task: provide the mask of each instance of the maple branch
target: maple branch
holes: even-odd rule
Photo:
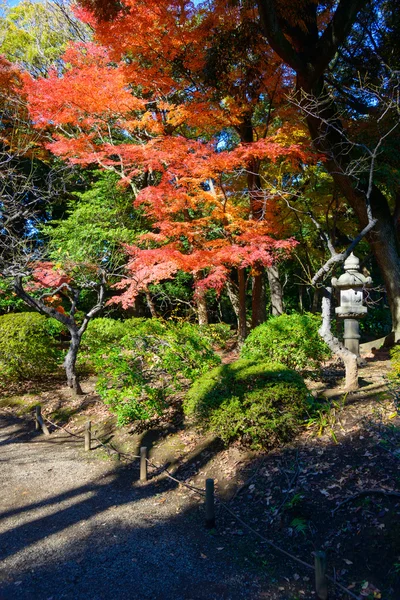
[[[45,293],[40,296],[40,300],[42,300],[47,297],[51,297],[61,292],[65,289],[66,289],[71,292],[72,291],[73,291],[70,285],[69,284],[64,282],[59,286],[55,289],[48,293]]]
[[[284,34],[281,26],[279,22],[275,7],[275,0],[258,0],[257,3],[263,32],[274,51],[292,68],[298,73],[306,73],[306,65],[300,57]]]
[[[340,0],[334,15],[322,35],[316,39],[309,33],[304,43],[308,56],[303,57],[301,52],[297,52],[286,36],[277,14],[275,6],[275,0],[258,0],[257,4],[259,11],[262,30],[272,48],[300,77],[309,86],[315,83],[323,74],[340,46],[347,37],[358,13],[368,0]]]
[[[358,12],[367,4],[368,0],[340,0],[333,17],[323,33],[319,38],[314,50],[313,55],[314,61],[313,68],[314,82],[322,75],[333,58],[338,49],[347,38],[353,25]]]
[[[102,311],[104,307],[105,296],[106,284],[106,276],[103,270],[101,281],[98,285],[98,291],[97,304],[90,310],[86,314],[84,318],[81,326],[79,329],[79,334],[81,337],[86,330],[90,320],[95,317],[98,313]]]
[[[358,244],[377,223],[377,219],[374,219],[367,224],[367,225],[356,237],[344,252],[340,253],[336,253],[333,249],[333,253],[331,257],[318,271],[314,276],[311,282],[312,285],[314,285],[321,279],[328,274],[331,269],[336,265],[340,263],[345,261]]]
[[[321,239],[326,245],[332,257],[336,256],[336,252],[331,240],[328,234],[324,231],[319,223],[315,218],[311,210],[310,209],[307,213],[307,214],[312,221],[317,230],[319,235]]]
[[[346,101],[355,111],[364,115],[373,115],[377,113],[377,107],[363,102],[357,98],[347,89],[341,85],[332,77],[326,76],[326,81],[341,94],[345,97]]]
[[[13,279],[13,288],[16,295],[22,299],[25,303],[36,311],[49,317],[55,318],[56,320],[60,321],[67,326],[71,324],[71,319],[67,316],[60,313],[53,308],[43,303],[40,299],[36,299],[32,296],[26,292],[23,286],[23,275],[15,275]]]

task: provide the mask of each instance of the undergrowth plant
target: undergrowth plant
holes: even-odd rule
[[[213,324],[210,324],[198,326],[202,335],[206,337],[210,342],[221,348],[226,348],[229,341],[232,339],[233,335],[230,325],[223,323],[217,323]]]
[[[323,402],[313,401],[309,409],[309,417],[306,424],[307,428],[316,427],[318,436],[323,435],[327,430],[335,443],[338,443],[337,437],[334,428],[339,422],[340,414],[344,408],[347,397],[345,393],[341,399],[329,402]]]
[[[393,399],[397,415],[400,414],[400,345],[396,344],[390,351],[391,361],[391,370],[388,376],[386,381],[388,390]]]
[[[124,424],[134,420],[148,419],[161,413],[168,405],[169,398],[206,371],[218,364],[220,360],[213,350],[210,343],[199,331],[198,327],[185,322],[173,323],[155,319],[130,319],[116,324],[94,322],[85,339],[86,346],[91,353],[91,361],[98,376],[97,389],[101,397],[117,415],[119,424]],[[102,345],[95,334],[102,331]]]
[[[393,378],[398,378],[400,381],[400,345],[396,345],[390,350],[391,362],[392,370],[391,374]]]
[[[272,317],[267,321],[253,330],[247,338],[242,348],[241,357],[252,360],[267,360],[278,361],[293,369],[315,369],[319,367],[322,361],[328,359],[331,355],[329,348],[319,335],[318,330],[321,324],[320,316],[308,313],[302,314],[294,313],[289,315],[285,314],[276,317]]]

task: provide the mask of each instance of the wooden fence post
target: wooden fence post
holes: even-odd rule
[[[319,551],[314,553],[315,575],[315,586],[317,597],[321,600],[328,600],[328,588],[326,576],[326,553],[322,551]]]
[[[41,429],[40,421],[41,415],[41,406],[39,405],[38,404],[35,408],[35,430],[37,431]]]
[[[206,479],[206,485],[205,508],[205,524],[207,529],[211,529],[215,528],[215,516],[214,493],[214,479],[208,478],[210,479]]]
[[[35,429],[37,430],[41,429],[44,434],[46,435],[50,435],[50,433],[48,429],[46,424],[45,424],[41,414],[41,407],[42,406],[38,405],[35,408]]]
[[[148,467],[147,458],[147,447],[141,447],[140,450],[140,481],[143,482],[147,482],[148,475],[147,472],[147,465]]]
[[[84,445],[85,451],[90,451],[91,449],[91,420],[87,421],[85,425],[84,440]]]

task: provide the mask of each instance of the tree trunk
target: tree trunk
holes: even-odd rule
[[[303,285],[299,285],[298,289],[299,297],[299,309],[301,313],[304,311],[304,304],[303,299],[304,287]]]
[[[226,282],[226,287],[227,293],[237,320],[237,326],[239,323],[240,305],[238,292],[237,287],[229,278]]]
[[[238,269],[239,298],[239,311],[238,334],[238,343],[240,347],[245,340],[247,336],[246,309],[246,274],[245,269]]]
[[[340,343],[338,339],[334,337],[331,331],[331,306],[332,292],[330,287],[325,288],[322,300],[322,324],[319,333],[333,353],[340,357],[343,361],[345,366],[345,387],[346,391],[353,391],[359,388],[358,379],[358,369],[357,356],[349,351]]]
[[[349,163],[355,158],[351,141],[345,137],[341,121],[341,111],[335,104],[324,82],[324,74],[339,48],[345,41],[350,32],[359,11],[367,4],[366,0],[340,0],[330,22],[319,36],[318,12],[314,0],[306,1],[301,10],[308,16],[307,28],[299,27],[290,27],[290,39],[285,35],[288,22],[277,14],[274,0],[258,0],[258,4],[262,29],[272,48],[297,74],[299,97],[306,116],[309,130],[316,149],[324,153],[324,165],[332,177],[337,187],[345,197],[357,216],[362,230],[373,219],[377,219],[377,223],[367,237],[385,283],[392,317],[393,336],[396,341],[400,339],[400,253],[399,242],[395,226],[386,196],[373,184],[369,200],[372,215],[367,215],[366,189],[362,188],[351,173],[357,173],[356,165]],[[365,173],[367,180],[374,173]],[[371,162],[370,169],[375,168]]]
[[[67,382],[68,386],[73,389],[76,395],[83,395],[83,391],[80,385],[79,379],[76,370],[76,364],[77,356],[81,340],[81,336],[76,333],[76,331],[70,330],[71,338],[69,349],[64,361],[64,367],[66,372]]]
[[[283,291],[279,276],[279,270],[277,265],[273,265],[273,266],[266,269],[267,274],[269,283],[271,303],[271,311],[273,316],[278,316],[284,314],[283,299]]]
[[[208,320],[207,304],[206,297],[206,293],[204,289],[197,287],[195,291],[194,298],[196,304],[197,310],[198,321],[199,325],[207,325],[209,321]],[[201,278],[200,274],[196,273],[193,277],[196,284]]]
[[[252,297],[252,318],[251,327],[254,328],[266,321],[266,300],[265,279],[263,271],[262,273],[258,273],[253,276]]]
[[[145,293],[145,294],[147,305],[150,311],[152,318],[156,318],[158,317],[156,309],[155,304],[151,295],[149,291],[147,289]]]
[[[250,206],[250,218],[255,221],[263,221],[265,218],[265,198],[261,183],[260,170],[260,162],[257,158],[250,161],[247,170],[247,184]],[[253,328],[266,321],[266,301],[264,271],[264,267],[260,264],[256,269],[260,272],[253,275],[252,298],[252,318],[251,327]],[[239,130],[240,138],[243,143],[252,143],[254,140],[254,133],[252,119],[252,110],[244,115]]]
[[[320,288],[317,287],[313,288],[313,292],[312,303],[310,308],[310,312],[314,314],[318,312],[319,306],[319,302],[320,296],[319,289]]]
[[[341,126],[337,119],[337,111],[333,102],[320,103],[317,99],[325,94],[323,77],[316,84],[308,88],[304,81],[300,83],[305,90],[315,98],[315,111],[307,116],[308,127],[315,146],[319,151],[323,152],[326,158],[324,165],[332,177],[337,187],[346,198],[358,218],[361,228],[365,227],[368,223],[366,191],[355,186],[355,181],[347,172],[351,158],[352,144],[340,134]],[[372,217],[377,220],[375,227],[367,234],[367,238],[383,278],[385,285],[392,318],[392,327],[395,341],[400,341],[400,248],[396,229],[387,199],[384,195],[376,186],[372,185],[369,201]]]

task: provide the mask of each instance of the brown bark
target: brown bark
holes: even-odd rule
[[[227,280],[226,283],[226,287],[227,293],[237,320],[237,324],[239,324],[240,305],[238,291],[236,284],[234,284],[231,280]]]
[[[207,307],[206,294],[205,290],[201,288],[197,288],[195,294],[195,299],[197,311],[198,321],[199,325],[208,325],[208,316]],[[199,281],[202,277],[198,274],[195,274],[194,277],[195,282]]]
[[[260,273],[253,275],[252,298],[252,316],[251,327],[254,328],[266,321],[266,299],[265,282],[264,273]]]
[[[273,265],[273,266],[266,269],[269,285],[270,290],[271,306],[271,311],[273,316],[278,316],[284,314],[283,297],[283,291],[279,275],[279,270],[277,265]]]
[[[247,336],[246,309],[246,274],[244,269],[238,269],[238,275],[239,297],[239,311],[238,334],[238,341],[239,345],[242,345]]]
[[[255,159],[249,163],[247,170],[247,184],[250,207],[250,218],[256,221],[260,221],[264,220],[265,204],[265,200],[259,172],[261,162]],[[258,273],[254,274],[253,278],[252,295],[252,318],[251,327],[253,328],[263,323],[266,319],[266,300],[264,274],[265,268],[261,265],[257,267]],[[242,122],[239,128],[240,139],[244,143],[252,143],[254,140],[254,136],[252,120],[252,112],[248,112],[243,118]]]
[[[155,304],[151,295],[149,291],[147,290],[145,293],[145,294],[147,305],[150,311],[152,318],[156,318],[158,317],[156,309]]]
[[[319,298],[320,300],[319,288],[315,287],[314,290],[311,308],[310,312],[314,313],[314,314],[318,312],[319,306]]]
[[[76,395],[83,395],[83,390],[82,390],[76,370],[76,362],[81,340],[81,336],[77,335],[75,331],[70,330],[71,338],[70,346],[67,354],[64,361],[64,366],[66,373],[68,386],[74,391]]]
[[[304,287],[303,285],[299,285],[298,289],[299,297],[299,308],[300,312],[303,312],[304,308],[303,296],[304,292]]]

